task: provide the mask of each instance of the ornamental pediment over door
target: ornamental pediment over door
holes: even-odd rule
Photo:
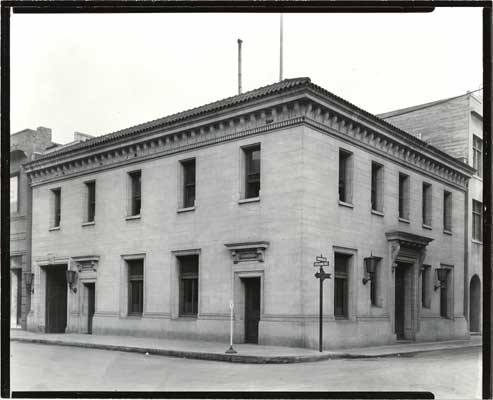
[[[98,265],[99,261],[99,256],[83,256],[81,257],[72,257],[72,262],[73,260],[74,265],[79,273],[88,272],[97,272]]]
[[[231,252],[234,264],[241,262],[249,262],[253,261],[264,262],[265,251],[269,246],[269,242],[263,241],[257,242],[248,242],[238,243],[224,244]]]
[[[408,262],[423,261],[426,253],[426,246],[434,239],[425,236],[413,234],[408,232],[400,231],[391,231],[386,233],[386,236],[391,246],[391,254],[392,262],[396,261],[396,260]]]

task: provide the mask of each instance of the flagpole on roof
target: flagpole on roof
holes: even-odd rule
[[[280,64],[279,77],[279,81],[282,81],[283,79],[283,15],[281,12],[280,17]]]

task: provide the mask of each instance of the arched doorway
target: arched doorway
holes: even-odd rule
[[[481,285],[479,277],[475,274],[470,281],[470,292],[469,324],[469,328],[470,332],[481,332]]]

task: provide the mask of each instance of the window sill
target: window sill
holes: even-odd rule
[[[260,202],[260,197],[253,197],[255,198],[240,199],[238,202],[238,204],[243,204],[247,203]]]
[[[336,316],[333,318],[337,321],[348,321],[348,322],[350,321],[349,317],[337,316]]]
[[[354,205],[351,203],[344,202],[340,200],[339,199],[338,204],[341,206],[347,207],[352,209],[353,207],[354,209]]]
[[[448,230],[445,230],[444,228],[443,233],[448,235],[452,235],[452,231]]]
[[[141,215],[140,214],[138,215],[134,215],[125,217],[125,220],[134,220],[141,219]]]
[[[195,206],[191,206],[193,207],[179,208],[177,211],[177,213],[183,213],[193,211],[195,210]]]
[[[410,220],[406,218],[399,217],[398,220],[400,222],[407,223],[405,224],[410,224]]]
[[[422,227],[425,229],[432,230],[432,226],[430,225],[424,224],[423,222]]]
[[[379,216],[384,217],[384,213],[380,211],[372,209],[371,212],[371,214]]]
[[[62,228],[59,226],[55,227],[53,227],[49,228],[49,231],[58,231]]]
[[[93,226],[95,225],[95,221],[88,221],[90,222],[85,222],[80,225],[83,227],[89,226]]]
[[[479,240],[475,239],[472,239],[472,243],[479,244],[479,245],[483,245],[483,242]]]
[[[179,315],[176,319],[185,321],[189,320],[190,321],[197,321],[197,315]]]
[[[124,318],[129,319],[133,319],[138,320],[142,319],[142,314],[129,314],[124,317]]]

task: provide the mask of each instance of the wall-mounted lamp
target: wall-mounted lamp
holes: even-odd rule
[[[33,292],[34,294],[34,284],[33,286],[34,278],[34,273],[30,272],[24,272],[23,275],[24,275],[24,279],[27,290],[30,290],[32,294]]]
[[[364,258],[365,272],[366,270],[367,277],[363,278],[362,281],[365,286],[367,282],[372,280],[374,275],[377,264],[380,258],[381,257],[372,256]]]
[[[446,287],[447,273],[447,268],[436,268],[436,272],[438,281],[439,281],[439,285],[437,285],[435,284],[434,288],[435,292],[438,288],[442,288]]]
[[[74,286],[76,279],[77,274],[76,271],[72,270],[67,270],[66,273],[66,279],[70,289],[75,293],[77,292],[77,288],[75,287]]]

